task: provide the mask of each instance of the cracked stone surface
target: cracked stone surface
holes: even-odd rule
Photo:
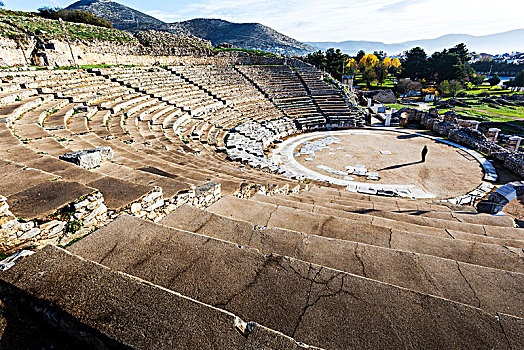
[[[478,220],[474,223],[458,222],[451,214],[448,219],[434,218],[382,210],[359,208],[351,209],[351,206],[328,203],[306,203],[295,201],[294,199],[282,196],[271,196],[257,195],[252,198],[257,201],[290,207],[316,213],[341,217],[365,222],[371,218],[375,217],[379,220],[372,221],[377,225],[379,221],[388,226],[416,233],[422,233],[427,234],[429,228],[432,228],[431,233],[442,235],[443,230],[452,230],[466,233],[469,240],[482,240],[481,236],[487,236],[497,238],[510,238],[524,240],[524,233],[519,229],[513,228],[514,222],[509,218],[504,216],[502,221],[497,217],[493,217],[485,218],[485,214],[469,215],[470,220]],[[493,221],[487,226],[479,223]],[[498,223],[505,226],[497,226]]]
[[[45,306],[46,312],[52,315],[54,320],[97,347],[117,348],[158,349],[292,349],[304,348],[292,339],[259,325],[249,327],[251,331],[247,337],[237,329],[238,319],[233,315],[131,276],[122,274],[76,256],[54,246],[47,247],[6,271],[0,274],[3,284],[28,293],[31,300]],[[23,346],[25,339],[20,339],[18,344]]]
[[[225,196],[207,209],[212,213],[262,226],[267,225],[273,228],[282,228],[331,238],[357,242],[394,249],[425,254],[472,264],[515,272],[524,273],[524,253],[522,249],[498,245],[474,242],[450,238],[446,232],[442,233],[443,237],[439,237],[403,231],[385,226],[378,226],[338,217],[308,212],[292,208],[248,200]],[[271,221],[267,221],[271,212]]]
[[[245,222],[234,220],[198,209],[188,205],[179,208],[162,220],[161,224],[232,242],[257,249],[263,254],[274,253],[291,257],[417,291],[434,295],[484,309],[493,314],[500,311],[524,318],[524,275],[522,274],[457,262],[428,255],[401,251],[341,240],[328,239],[324,237],[276,228],[260,228]]]
[[[350,213],[345,210],[345,204],[341,208],[338,204],[335,211],[331,208],[322,208],[328,204],[323,203],[322,206],[318,206],[314,203],[304,203],[297,199],[303,197],[295,196],[292,201],[290,197],[283,199],[276,197],[256,196],[252,199],[271,204],[276,202],[288,207],[317,213],[325,215],[331,215],[379,226],[384,226],[390,228],[394,228],[414,233],[418,233],[426,235],[432,235],[440,237],[447,237],[451,232],[457,239],[485,243],[506,245],[519,248],[524,248],[524,239],[523,234],[520,230],[511,229],[507,230],[503,228],[509,235],[498,237],[492,237],[487,235],[484,228],[482,235],[456,230],[450,230],[446,228],[430,227],[376,216],[362,215],[373,209],[361,210],[357,213]],[[512,234],[521,239],[511,239]],[[306,204],[315,206],[312,209]],[[337,209],[343,208],[342,211]]]
[[[222,307],[247,321],[254,321],[306,343],[321,347],[341,349],[348,348],[396,348],[457,349],[467,347],[481,347],[508,348],[506,339],[496,318],[479,309],[411,291],[306,262],[273,254],[265,256],[256,250],[132,218],[124,216],[71,247],[71,251],[94,261],[103,260],[103,265],[134,275],[211,305]]]

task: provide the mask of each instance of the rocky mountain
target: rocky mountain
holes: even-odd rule
[[[300,55],[316,50],[311,47],[261,24],[255,23],[233,23],[218,19],[196,19],[169,24],[122,4],[108,0],[80,0],[70,5],[66,9],[76,9],[89,11],[100,17],[107,19],[113,24],[114,28],[134,33],[151,30],[170,32],[174,34],[191,35],[210,41],[215,45],[226,43],[238,48],[255,49],[278,53],[287,53]]]
[[[160,20],[122,4],[113,1],[105,0],[80,0],[68,6],[66,9],[71,10],[75,9],[88,11],[100,17],[107,19],[112,23],[114,28],[131,32],[135,32],[151,30],[165,31],[169,31],[169,25]]]
[[[417,46],[424,48],[428,54],[448,48],[452,47],[460,43],[465,43],[470,51],[483,52],[495,54],[516,51],[524,51],[524,29],[520,29],[511,31],[489,35],[481,36],[476,36],[461,34],[451,34],[432,39],[419,40],[388,44],[382,42],[364,41],[324,42],[311,42],[307,43],[318,49],[325,50],[329,48],[339,48],[344,52],[348,54],[354,55],[361,49],[367,52],[379,51],[381,50],[390,54],[397,54]]]
[[[190,34],[211,41],[215,46],[223,43],[227,43],[240,48],[257,49],[271,52],[297,54],[301,55],[315,50],[314,48],[278,32],[271,28],[258,23],[232,23],[224,20],[216,19],[194,19],[170,24],[173,33],[182,34]]]

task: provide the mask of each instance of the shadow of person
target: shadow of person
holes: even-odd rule
[[[379,171],[384,171],[397,169],[408,166],[424,163],[423,162],[422,160],[414,162],[413,162],[401,164],[395,165],[388,167],[376,170]]]

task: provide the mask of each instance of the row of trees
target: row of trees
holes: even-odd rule
[[[403,69],[401,76],[413,79],[426,81],[430,80],[439,83],[446,80],[448,81],[455,80],[461,82],[470,81],[474,76],[474,71],[469,64],[469,52],[465,44],[459,44],[453,48],[444,50],[441,52],[436,52],[429,57],[422,48],[418,47],[412,49],[406,52],[406,57],[403,63]]]
[[[329,49],[325,52],[319,51],[309,54],[306,58],[306,62],[314,65],[320,69],[324,69],[337,79],[341,79],[342,75],[355,75],[361,73],[362,79],[369,87],[371,83],[375,82],[383,83],[389,73],[396,74],[400,71],[401,61],[397,58],[384,57],[383,53],[377,52],[373,54],[366,54],[362,50],[354,58],[342,53],[340,49]]]
[[[401,66],[400,60],[397,58],[392,59],[389,57],[382,58],[382,55],[372,54],[364,54],[359,60],[359,54],[357,57],[348,59],[346,65],[351,76],[360,73],[363,80],[369,88],[373,82],[384,83],[389,73],[396,74],[398,73]]]
[[[524,87],[524,70],[522,70],[515,78],[510,80],[510,81],[504,84],[509,87]]]
[[[69,10],[57,8],[43,7],[38,9],[38,15],[44,18],[56,20],[61,19],[68,22],[83,23],[98,26],[100,27],[113,28],[112,24],[107,20],[99,17],[90,12],[81,10]]]
[[[471,64],[471,67],[477,72],[485,73],[494,72],[502,73],[506,75],[515,75],[519,74],[522,70],[522,66],[517,64],[510,64],[502,62],[495,62],[488,58],[486,58]]]

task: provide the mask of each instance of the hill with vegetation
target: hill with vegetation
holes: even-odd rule
[[[58,19],[43,18],[48,16],[50,12],[31,13],[16,11],[0,10],[0,36],[13,40],[22,48],[27,48],[30,42],[36,40],[42,43],[53,41],[64,41],[68,39],[72,42],[93,45],[103,43],[115,46],[125,46],[135,53],[140,54],[185,56],[190,55],[210,55],[214,53],[214,49],[209,41],[190,35],[178,35],[170,33],[150,30],[131,33],[112,28],[110,28],[101,21],[102,26],[66,21],[61,24]],[[83,17],[76,19],[82,21]]]
[[[141,12],[119,3],[105,0],[80,0],[68,6],[65,10],[81,10],[88,11],[111,22],[114,28],[134,33],[141,31],[152,30],[170,32],[177,35],[195,36],[209,41],[215,46],[225,43],[237,48],[267,51],[275,53],[288,53],[294,55],[302,55],[314,51],[314,48],[278,32],[273,29],[258,23],[233,23],[218,19],[195,19],[169,24]]]
[[[236,47],[282,53],[288,52],[290,54],[302,55],[314,51],[314,48],[278,32],[271,28],[258,23],[234,23],[219,19],[194,19],[170,24],[173,33],[182,34],[190,34],[211,41],[215,46],[224,43],[232,45]]]
[[[126,31],[133,32],[150,30],[169,31],[169,25],[153,17],[124,5],[113,1],[97,0],[80,0],[66,7],[66,10],[81,10],[88,11],[111,22],[114,28]]]
[[[38,38],[44,41],[49,40],[58,40],[62,41],[66,39],[66,34],[58,20],[44,18],[34,13],[16,11],[0,10],[0,36],[26,43],[31,37]],[[124,43],[137,42],[135,38],[132,34],[111,28],[104,27],[65,21],[64,26],[70,39],[74,41],[104,41]]]

